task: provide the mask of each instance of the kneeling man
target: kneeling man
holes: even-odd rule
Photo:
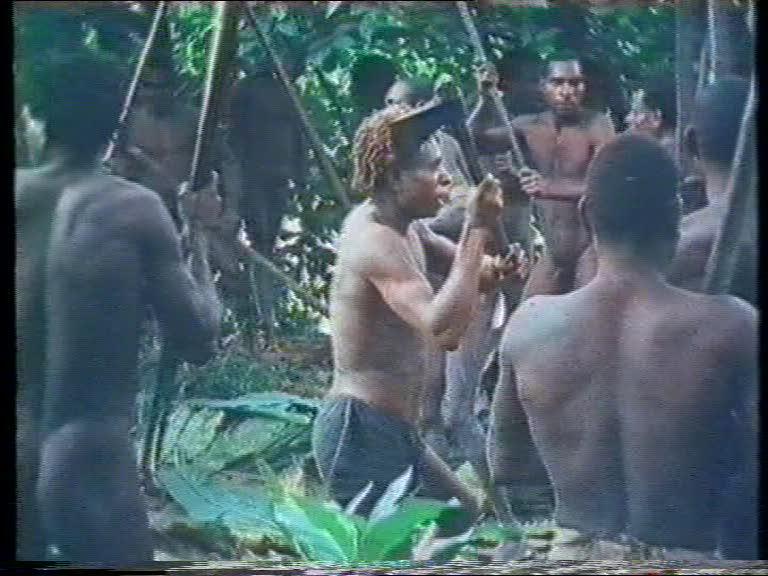
[[[418,120],[425,110],[394,106],[375,113],[361,124],[354,142],[355,188],[370,198],[352,210],[345,220],[340,236],[330,306],[334,360],[334,382],[314,426],[313,447],[320,472],[334,499],[344,506],[371,481],[375,484],[357,511],[366,516],[391,481],[413,465],[414,487],[420,495],[446,500],[457,497],[470,517],[477,515],[477,503],[447,466],[423,441],[416,431],[429,349],[437,345],[447,350],[455,349],[480,301],[480,292],[493,289],[501,277],[517,265],[483,255],[503,207],[498,182],[489,178],[477,188],[468,208],[463,231],[457,245],[433,233],[419,220],[433,215],[447,198],[449,181],[442,169],[438,145]],[[436,294],[425,274],[428,268],[448,277]]]

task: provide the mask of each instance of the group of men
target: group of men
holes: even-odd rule
[[[541,83],[546,111],[512,118],[511,125],[526,152],[528,166],[516,166],[506,153],[512,145],[509,127],[501,124],[490,100],[499,80],[491,67],[480,71],[478,107],[467,122],[480,152],[495,172],[462,196],[451,179],[467,179],[442,133],[413,135],[418,141],[405,148],[395,136],[431,104],[403,101],[404,82],[390,90],[387,104],[360,125],[354,143],[355,190],[369,198],[345,217],[330,299],[335,378],[314,427],[313,446],[319,469],[335,500],[345,505],[373,482],[357,511],[367,514],[391,481],[411,467],[413,491],[419,495],[460,501],[465,518],[445,533],[464,529],[482,512],[479,504],[425,439],[422,416],[425,402],[435,407],[435,351],[488,346],[476,338],[494,330],[487,312],[506,283],[524,284],[500,333],[498,381],[494,389],[487,449],[488,488],[495,505],[514,512],[552,487],[558,528],[550,559],[690,559],[756,557],[757,381],[756,238],[744,233],[730,295],[702,294],[705,266],[726,213],[726,189],[749,85],[744,79],[729,76],[708,87],[697,101],[693,124],[685,130],[685,143],[705,178],[707,205],[683,217],[679,169],[669,150],[667,124],[641,93],[635,98],[627,132],[618,136],[608,115],[583,108],[587,83],[578,61],[551,61]],[[524,258],[492,257],[500,219],[509,237],[522,243],[528,240],[531,210],[545,240],[544,254],[529,269]],[[445,226],[445,211],[462,215],[453,241],[434,231]]]
[[[452,369],[434,368],[435,359],[464,372],[462,390],[476,388],[485,354],[499,344],[499,378],[493,394],[490,431],[477,462],[490,490],[512,505],[553,488],[559,534],[552,557],[578,557],[604,548],[663,555],[698,553],[750,558],[755,552],[756,384],[756,321],[755,298],[755,242],[744,239],[732,296],[710,296],[672,286],[698,290],[713,239],[725,211],[725,187],[747,89],[744,80],[726,79],[711,87],[699,103],[687,140],[705,175],[708,205],[680,222],[677,169],[668,152],[649,135],[615,135],[609,116],[582,107],[587,84],[578,61],[551,62],[541,84],[547,110],[511,119],[530,166],[522,169],[507,160],[510,133],[493,114],[492,97],[499,80],[491,67],[480,72],[478,107],[467,122],[484,162],[495,175],[472,183],[462,151],[448,134],[415,129],[421,113],[436,103],[403,80],[389,90],[386,103],[362,122],[355,136],[353,189],[369,198],[347,214],[341,232],[330,297],[335,379],[313,429],[313,450],[321,477],[338,503],[348,503],[372,480],[373,486],[357,510],[366,515],[390,482],[411,466],[416,492],[443,500],[458,499],[465,514],[447,531],[462,531],[481,514],[480,504],[424,438],[424,408],[444,392],[433,384]],[[117,122],[121,95],[108,65],[89,55],[53,63],[49,100],[35,114],[46,122],[45,163],[16,173],[17,272],[16,277],[19,383],[17,407],[18,556],[123,565],[153,560],[152,542],[130,434],[138,385],[136,364],[142,323],[150,307],[166,343],[187,362],[204,363],[214,352],[222,309],[206,258],[195,249],[185,264],[174,218],[215,226],[221,209],[207,192],[172,213],[160,197],[172,190],[160,181],[156,191],[103,171],[100,157]],[[529,266],[529,259],[497,245],[500,221],[508,240],[530,248],[531,213],[545,240],[544,254]],[[512,315],[494,321],[501,292]]]

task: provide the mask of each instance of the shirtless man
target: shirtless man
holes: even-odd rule
[[[546,77],[541,82],[543,96],[550,110],[537,114],[519,116],[513,120],[513,125],[523,136],[529,152],[533,170],[520,171],[519,176],[523,191],[533,198],[540,228],[545,240],[545,252],[534,266],[523,294],[523,299],[536,294],[563,294],[573,289],[579,260],[589,243],[586,233],[579,222],[576,205],[584,190],[583,178],[589,163],[598,148],[615,135],[613,124],[607,114],[586,110],[583,106],[587,81],[577,60],[550,61]],[[475,122],[473,132],[481,153],[492,154],[509,150],[510,144],[507,128],[500,126],[488,107],[489,111]],[[554,197],[572,199],[566,201]]]
[[[165,337],[184,360],[203,363],[213,351],[220,309],[206,261],[193,255],[191,275],[182,260],[179,239],[169,214],[154,191],[104,173],[99,166],[101,155],[119,115],[120,95],[112,67],[91,56],[77,56],[51,65],[47,99],[35,114],[45,120],[49,162],[39,168],[16,171],[17,270],[16,276],[19,376],[17,449],[19,482],[19,558],[45,560],[45,544],[56,560],[116,565],[152,561],[153,553],[145,507],[140,495],[134,448],[130,435],[138,383],[136,368],[140,327],[146,304],[152,307]]]
[[[177,209],[177,193],[179,184],[188,178],[193,156],[196,137],[198,112],[174,97],[171,71],[159,65],[148,65],[143,74],[135,104],[128,118],[125,137],[126,143],[123,152],[114,159],[115,173],[127,179],[144,185],[160,195],[179,229],[180,221]]]
[[[675,156],[676,107],[676,98],[674,78],[660,76],[649,80],[646,90],[642,88],[633,92],[630,110],[626,117],[627,131],[639,133],[645,133],[657,139],[671,155]],[[700,209],[706,204],[706,197],[704,193],[702,179],[694,166],[681,166],[683,180],[681,184],[681,190],[684,214]]]
[[[739,78],[724,78],[706,89],[697,103],[694,113],[692,126],[686,132],[686,142],[705,177],[707,205],[685,217],[682,222],[682,233],[677,253],[667,274],[671,284],[692,290],[701,291],[707,261],[711,253],[714,240],[726,214],[727,204],[726,189],[737,141],[748,90],[748,82]],[[755,225],[756,214],[752,214],[753,223],[745,232],[739,248],[740,253],[730,292],[757,305],[757,242]]]
[[[646,136],[622,135],[599,151],[587,174],[587,195],[579,205],[588,229],[593,230],[598,253],[598,274],[587,286],[565,295],[532,297],[520,305],[505,328],[501,346],[501,372],[491,413],[497,441],[488,448],[494,484],[513,498],[526,498],[529,462],[541,454],[556,492],[555,520],[561,528],[549,559],[617,559],[646,558],[699,559],[711,556],[724,534],[721,528],[731,514],[746,520],[739,537],[754,544],[756,532],[757,352],[757,311],[736,297],[702,295],[672,287],[664,281],[663,269],[673,256],[679,233],[680,210],[675,163],[659,144]],[[736,471],[739,489],[729,486]]]
[[[432,138],[407,153],[395,149],[390,127],[411,110],[407,107],[391,106],[368,117],[359,128],[355,140],[355,189],[371,198],[349,212],[342,229],[331,295],[331,318],[335,379],[313,429],[313,448],[319,470],[334,499],[344,506],[372,480],[375,485],[358,510],[366,516],[391,481],[413,465],[414,485],[421,494],[444,500],[457,496],[470,520],[478,513],[478,504],[433,450],[425,446],[417,431],[418,414],[429,346],[455,349],[479,301],[480,289],[491,290],[499,276],[512,270],[505,262],[498,266],[483,252],[502,207],[497,183],[485,180],[472,199],[461,238],[456,245],[430,232],[419,220],[434,214],[447,194],[436,143]],[[428,258],[448,277],[440,290],[435,292],[425,276]]]

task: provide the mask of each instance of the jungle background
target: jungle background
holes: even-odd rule
[[[227,306],[219,354],[204,367],[182,366],[157,466],[158,492],[151,494],[151,522],[158,541],[158,559],[210,560],[223,559],[351,563],[408,561],[416,557],[477,559],[502,541],[526,540],[534,550],[545,550],[552,527],[545,521],[516,534],[487,519],[461,541],[427,553],[431,525],[451,510],[432,502],[400,501],[403,489],[395,482],[381,504],[379,521],[366,521],[328,505],[307,456],[312,419],[333,374],[326,317],[289,288],[279,286],[273,339],[264,347],[263,327],[238,306]],[[365,86],[386,79],[385,70],[400,76],[420,75],[437,84],[450,81],[459,87],[469,111],[475,103],[474,52],[453,2],[253,2],[258,18],[283,62],[294,71],[294,86],[333,167],[344,184],[351,180],[351,147],[355,129],[366,112],[382,103],[366,101]],[[743,14],[744,5],[715,2],[715,13],[702,1],[683,6],[661,1],[636,6],[625,2],[528,2],[473,3],[475,21],[490,58],[498,62],[506,53],[537,62],[559,53],[580,56],[590,79],[590,105],[609,112],[621,131],[631,90],[662,74],[677,80],[681,124],[697,88],[718,66],[734,70],[751,64],[751,46],[735,33],[733,13]],[[45,98],[46,63],[62,54],[91,49],[110,61],[127,88],[149,28],[157,2],[72,2],[52,8],[44,3],[14,3],[14,60],[17,167],[40,162],[44,128],[30,116],[28,105]],[[297,280],[306,293],[326,304],[334,257],[333,244],[346,211],[308,140],[305,147],[306,173],[293,188],[271,258],[280,269]],[[166,14],[167,31],[157,47],[168,52],[179,82],[177,98],[199,107],[212,28],[213,8],[210,2],[171,2]],[[272,69],[272,63],[252,28],[240,28],[237,65],[244,75]],[[144,339],[140,357],[141,391],[151,391],[156,378],[161,342],[151,334]],[[139,447],[154,415],[147,413],[148,393],[139,393],[135,440]],[[479,483],[470,466],[462,466],[459,476],[481,493]],[[707,53],[707,37],[719,37],[716,54]]]

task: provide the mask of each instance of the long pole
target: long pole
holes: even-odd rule
[[[214,26],[204,89],[203,102],[189,179],[189,190],[195,192],[200,186],[202,168],[209,168],[210,148],[213,140],[227,72],[235,51],[231,47],[236,40],[238,19],[236,10],[238,6],[234,3],[217,1],[214,19]],[[166,421],[175,386],[176,374],[181,361],[173,350],[164,341],[158,368],[157,382],[149,411],[150,423],[145,439],[142,461],[152,477],[155,478],[155,467],[160,456]],[[191,249],[197,258],[207,259],[208,246],[205,234],[197,220],[193,219],[190,224],[189,237]],[[152,419],[156,412],[158,417]]]
[[[166,10],[167,2],[161,0],[157,6],[149,32],[138,61],[130,84],[118,122],[118,125],[110,141],[103,159],[104,164],[109,162],[115,153],[120,149],[124,136],[124,129],[127,118],[133,105],[139,81],[141,77],[147,61],[154,45],[161,22]]]
[[[703,290],[708,293],[714,294],[727,292],[730,287],[739,253],[738,248],[752,200],[755,196],[757,180],[755,134],[756,91],[754,75],[751,81],[729,179],[727,189],[728,204],[726,214],[715,238],[710,256],[707,262]]]
[[[507,130],[512,147],[513,156],[518,168],[526,167],[526,163],[515,132],[508,115],[500,95],[496,90],[492,95],[492,101],[496,109],[498,115],[501,119],[504,126]],[[480,64],[484,64],[488,62],[481,40],[473,21],[466,2],[462,1],[456,1],[457,7],[474,49],[476,57]]]

